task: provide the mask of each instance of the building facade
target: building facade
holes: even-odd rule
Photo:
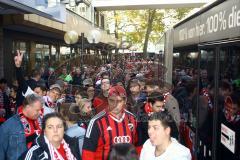
[[[28,6],[21,1],[15,2],[18,1],[11,0],[5,1],[0,2],[1,9],[0,13],[0,77],[4,77],[10,81],[14,78],[15,72],[13,59],[17,49],[20,50],[24,55],[23,68],[26,74],[31,72],[32,69],[40,67],[48,67],[52,66],[55,67],[62,63],[62,62],[81,55],[89,55],[98,53],[100,57],[107,51],[102,48],[110,43],[115,43],[116,39],[108,34],[104,29],[105,23],[103,15],[96,12],[89,2],[89,4],[81,3],[71,7],[70,4],[64,4],[66,10],[62,10],[60,8],[53,13],[53,9],[48,13],[48,8],[59,5],[60,1],[56,0],[54,1],[50,0],[46,1],[32,0],[27,2],[35,2],[36,9],[41,9],[36,11],[27,9],[26,8],[32,9],[32,6]],[[77,32],[79,36],[79,41],[73,45],[69,45],[64,42],[64,36],[65,32],[73,30]],[[92,29],[93,30],[97,28],[100,28],[101,38],[99,44],[91,44],[86,40]],[[63,11],[65,15],[60,15],[61,20],[53,18],[58,13],[63,14]],[[44,10],[40,8],[44,6]],[[20,8],[20,5],[25,7]],[[17,3],[14,5],[11,3]],[[63,3],[61,3],[61,7],[62,7]]]

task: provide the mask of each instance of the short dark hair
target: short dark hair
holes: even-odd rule
[[[149,121],[158,120],[159,120],[164,128],[170,127],[171,129],[175,128],[172,126],[176,124],[175,123],[172,117],[168,112],[169,111],[163,111],[159,112],[156,112],[149,116]]]
[[[118,143],[113,145],[109,155],[109,160],[138,160],[138,156],[135,148],[132,144],[126,143]]]
[[[31,77],[34,77],[41,76],[41,73],[39,69],[33,69],[31,73]]]
[[[105,76],[109,76],[109,74],[106,70],[105,72],[101,73],[101,78],[103,78]]]
[[[40,82],[37,83],[35,88],[39,88],[38,87],[43,91],[47,91],[47,88],[45,84],[43,83],[38,83]]]
[[[151,93],[148,97],[148,102],[152,104],[153,104],[157,101],[164,101],[164,97],[163,94],[162,94],[158,92],[155,92]]]
[[[25,106],[32,104],[37,101],[40,101],[43,105],[43,100],[41,96],[39,96],[36,94],[29,94],[31,95],[27,95],[23,101],[23,107],[27,107]]]
[[[147,80],[145,84],[145,86],[148,86],[152,88],[156,86],[158,86],[158,82],[155,80]]]
[[[53,113],[49,113],[44,116],[42,122],[42,134],[46,128],[46,121],[47,123],[48,119],[53,118],[60,118],[58,119],[62,120],[64,128],[64,132],[67,128],[67,126],[65,120],[61,114],[56,112],[51,112]]]

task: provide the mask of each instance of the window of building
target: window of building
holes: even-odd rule
[[[49,45],[41,44],[36,44],[35,57],[35,67],[36,67],[49,66],[50,56],[50,49]]]

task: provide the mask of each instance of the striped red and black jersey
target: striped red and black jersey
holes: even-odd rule
[[[137,122],[134,115],[128,111],[124,109],[121,119],[118,119],[109,113],[107,113],[104,109],[103,111],[96,115],[90,122],[88,126],[84,140],[82,158],[85,160],[107,160],[109,155],[110,150],[112,145],[118,143],[130,143],[136,145],[137,143]]]

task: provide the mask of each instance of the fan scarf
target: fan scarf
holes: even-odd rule
[[[46,136],[44,136],[44,138],[49,150],[51,158],[51,160],[65,160],[55,147],[50,143]],[[63,139],[61,143],[62,146],[63,144],[63,148],[66,154],[67,160],[76,160],[76,159],[72,153],[70,149],[68,144],[66,143],[64,139]]]
[[[45,96],[43,98],[45,102],[45,106],[51,108],[55,108],[56,107],[56,103],[52,102],[53,101],[49,98],[51,97]]]
[[[18,110],[18,114],[20,118],[20,120],[23,126],[26,139],[28,149],[29,148],[31,147],[33,142],[38,135],[40,135],[41,131],[41,127],[42,113],[37,120],[32,120],[26,117],[23,113],[23,106],[20,106]]]
[[[213,111],[213,106],[212,102],[210,98],[209,91],[205,88],[202,89],[202,94],[205,98],[206,96],[206,98],[208,102],[208,106],[211,111]]]

